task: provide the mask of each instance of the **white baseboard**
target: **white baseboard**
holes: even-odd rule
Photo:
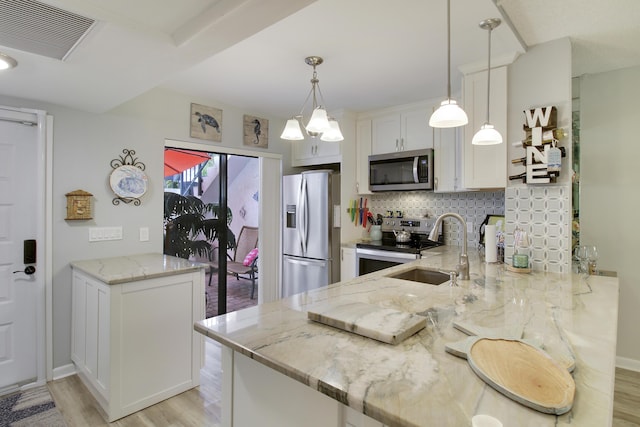
[[[53,369],[53,380],[55,380],[63,378],[68,376],[73,375],[76,373],[75,365],[72,363],[70,364],[61,366]]]
[[[617,356],[616,359],[616,367],[634,371],[640,372],[640,360],[633,359]]]

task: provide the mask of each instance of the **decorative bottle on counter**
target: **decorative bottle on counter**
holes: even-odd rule
[[[528,252],[529,242],[528,236],[526,232],[517,228],[514,232],[514,246],[515,252],[512,258],[512,264],[514,268],[529,268],[529,260],[527,252]]]
[[[372,225],[371,228],[369,235],[371,240],[374,241],[378,241],[382,239],[381,225]]]

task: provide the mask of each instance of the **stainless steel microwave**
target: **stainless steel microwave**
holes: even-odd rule
[[[379,191],[399,191],[422,190],[433,190],[433,149],[424,149],[422,150],[404,151],[385,154],[373,155],[369,156],[369,189],[374,192]]]

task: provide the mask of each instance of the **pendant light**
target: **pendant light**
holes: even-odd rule
[[[304,137],[300,125],[303,119],[304,108],[309,98],[312,98],[312,114],[305,128],[307,134],[313,138],[320,137],[321,141],[334,142],[342,141],[344,138],[340,130],[338,122],[334,119],[328,116],[327,112],[322,105],[318,105],[317,93],[320,97],[321,101],[324,101],[320,88],[315,67],[323,63],[323,58],[316,56],[310,56],[305,59],[305,63],[313,67],[313,75],[311,81],[312,85],[311,89],[304,102],[299,115],[295,116],[288,120],[282,133],[281,138],[287,140],[302,140]]]
[[[501,24],[501,20],[498,18],[490,18],[480,22],[479,27],[488,31],[488,53],[487,82],[487,97],[486,122],[482,125],[480,129],[474,136],[472,140],[472,145],[492,145],[501,144],[503,140],[501,135],[490,122],[490,81],[491,59],[491,31]]]
[[[429,125],[436,128],[446,128],[457,127],[465,125],[468,123],[468,117],[464,111],[451,97],[450,65],[451,61],[450,36],[450,0],[447,0],[447,99],[441,102],[441,106],[430,116]]]

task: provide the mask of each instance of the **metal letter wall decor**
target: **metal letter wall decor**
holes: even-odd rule
[[[510,176],[509,180],[521,179],[526,184],[542,184],[555,183],[561,171],[561,158],[566,156],[566,148],[557,146],[558,141],[564,137],[564,132],[562,128],[557,128],[557,110],[555,106],[548,106],[523,111],[525,122],[523,126],[525,133],[525,138],[522,142],[522,146],[526,151],[525,157],[511,160],[512,164],[521,164],[525,167],[525,171],[519,174]]]
[[[140,197],[147,191],[147,177],[144,171],[146,167],[144,163],[140,162],[134,156],[136,152],[133,150],[123,149],[123,154],[117,159],[113,159],[110,164],[113,169],[109,179],[111,189],[117,196],[112,201],[113,205],[118,205],[122,202],[127,204],[132,203],[136,206],[141,205]]]

